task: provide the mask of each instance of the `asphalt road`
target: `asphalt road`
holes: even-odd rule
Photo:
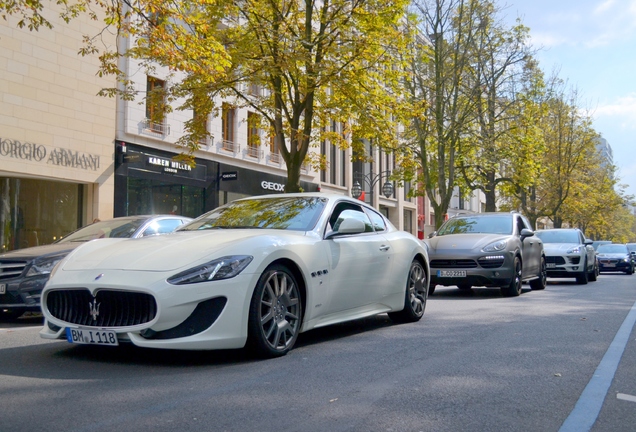
[[[284,358],[257,361],[242,351],[190,352],[159,351],[126,347],[98,349],[38,338],[41,321],[38,317],[0,324],[0,432],[23,431],[449,431],[632,431],[636,430],[636,340],[631,319],[636,315],[636,276],[602,274],[598,281],[584,286],[565,280],[550,280],[546,291],[526,291],[518,298],[502,298],[498,290],[479,288],[466,293],[454,288],[439,287],[429,300],[423,321],[415,324],[393,325],[385,315],[309,332],[300,336],[296,348]]]

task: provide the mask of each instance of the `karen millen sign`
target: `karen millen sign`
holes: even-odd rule
[[[41,162],[48,164],[94,171],[100,168],[100,156],[62,148],[54,148],[50,149],[43,145],[31,143],[23,143],[16,140],[4,139],[0,138],[0,157]]]

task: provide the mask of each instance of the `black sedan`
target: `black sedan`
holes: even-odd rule
[[[53,267],[74,249],[85,242],[100,238],[134,238],[171,232],[192,219],[187,217],[170,215],[147,215],[122,217],[94,223],[79,229],[50,245],[38,246],[11,251],[0,255],[0,319],[16,319],[28,311],[40,311],[40,296],[43,288],[48,280]]]
[[[629,275],[634,274],[634,264],[632,260],[630,252],[625,244],[605,244],[599,246],[596,252],[599,264],[599,272],[623,272]]]

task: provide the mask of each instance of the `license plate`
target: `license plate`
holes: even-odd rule
[[[612,263],[607,263],[609,264],[603,264],[604,267],[615,267],[616,265]]]
[[[66,328],[67,339],[69,343],[80,344],[106,345],[111,346],[118,346],[118,342],[116,332],[111,330],[94,330],[84,329]]]
[[[5,294],[6,292],[6,284],[0,284],[0,294]]]
[[[556,264],[554,263],[546,263],[546,268],[556,268]]]
[[[464,270],[438,270],[437,272],[437,276],[440,277],[466,277],[466,271]]]

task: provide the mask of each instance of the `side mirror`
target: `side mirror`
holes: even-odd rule
[[[527,237],[534,236],[534,231],[525,228],[521,230],[520,235],[522,239]]]
[[[366,227],[364,222],[358,219],[353,218],[349,217],[341,221],[336,231],[333,232],[328,235],[327,238],[332,238],[341,235],[352,234],[356,234],[365,232]]]
[[[584,245],[593,245],[593,240],[589,239],[586,238],[584,242]]]
[[[426,237],[431,238],[432,238],[436,236],[437,235],[437,231],[435,231],[431,233]]]

